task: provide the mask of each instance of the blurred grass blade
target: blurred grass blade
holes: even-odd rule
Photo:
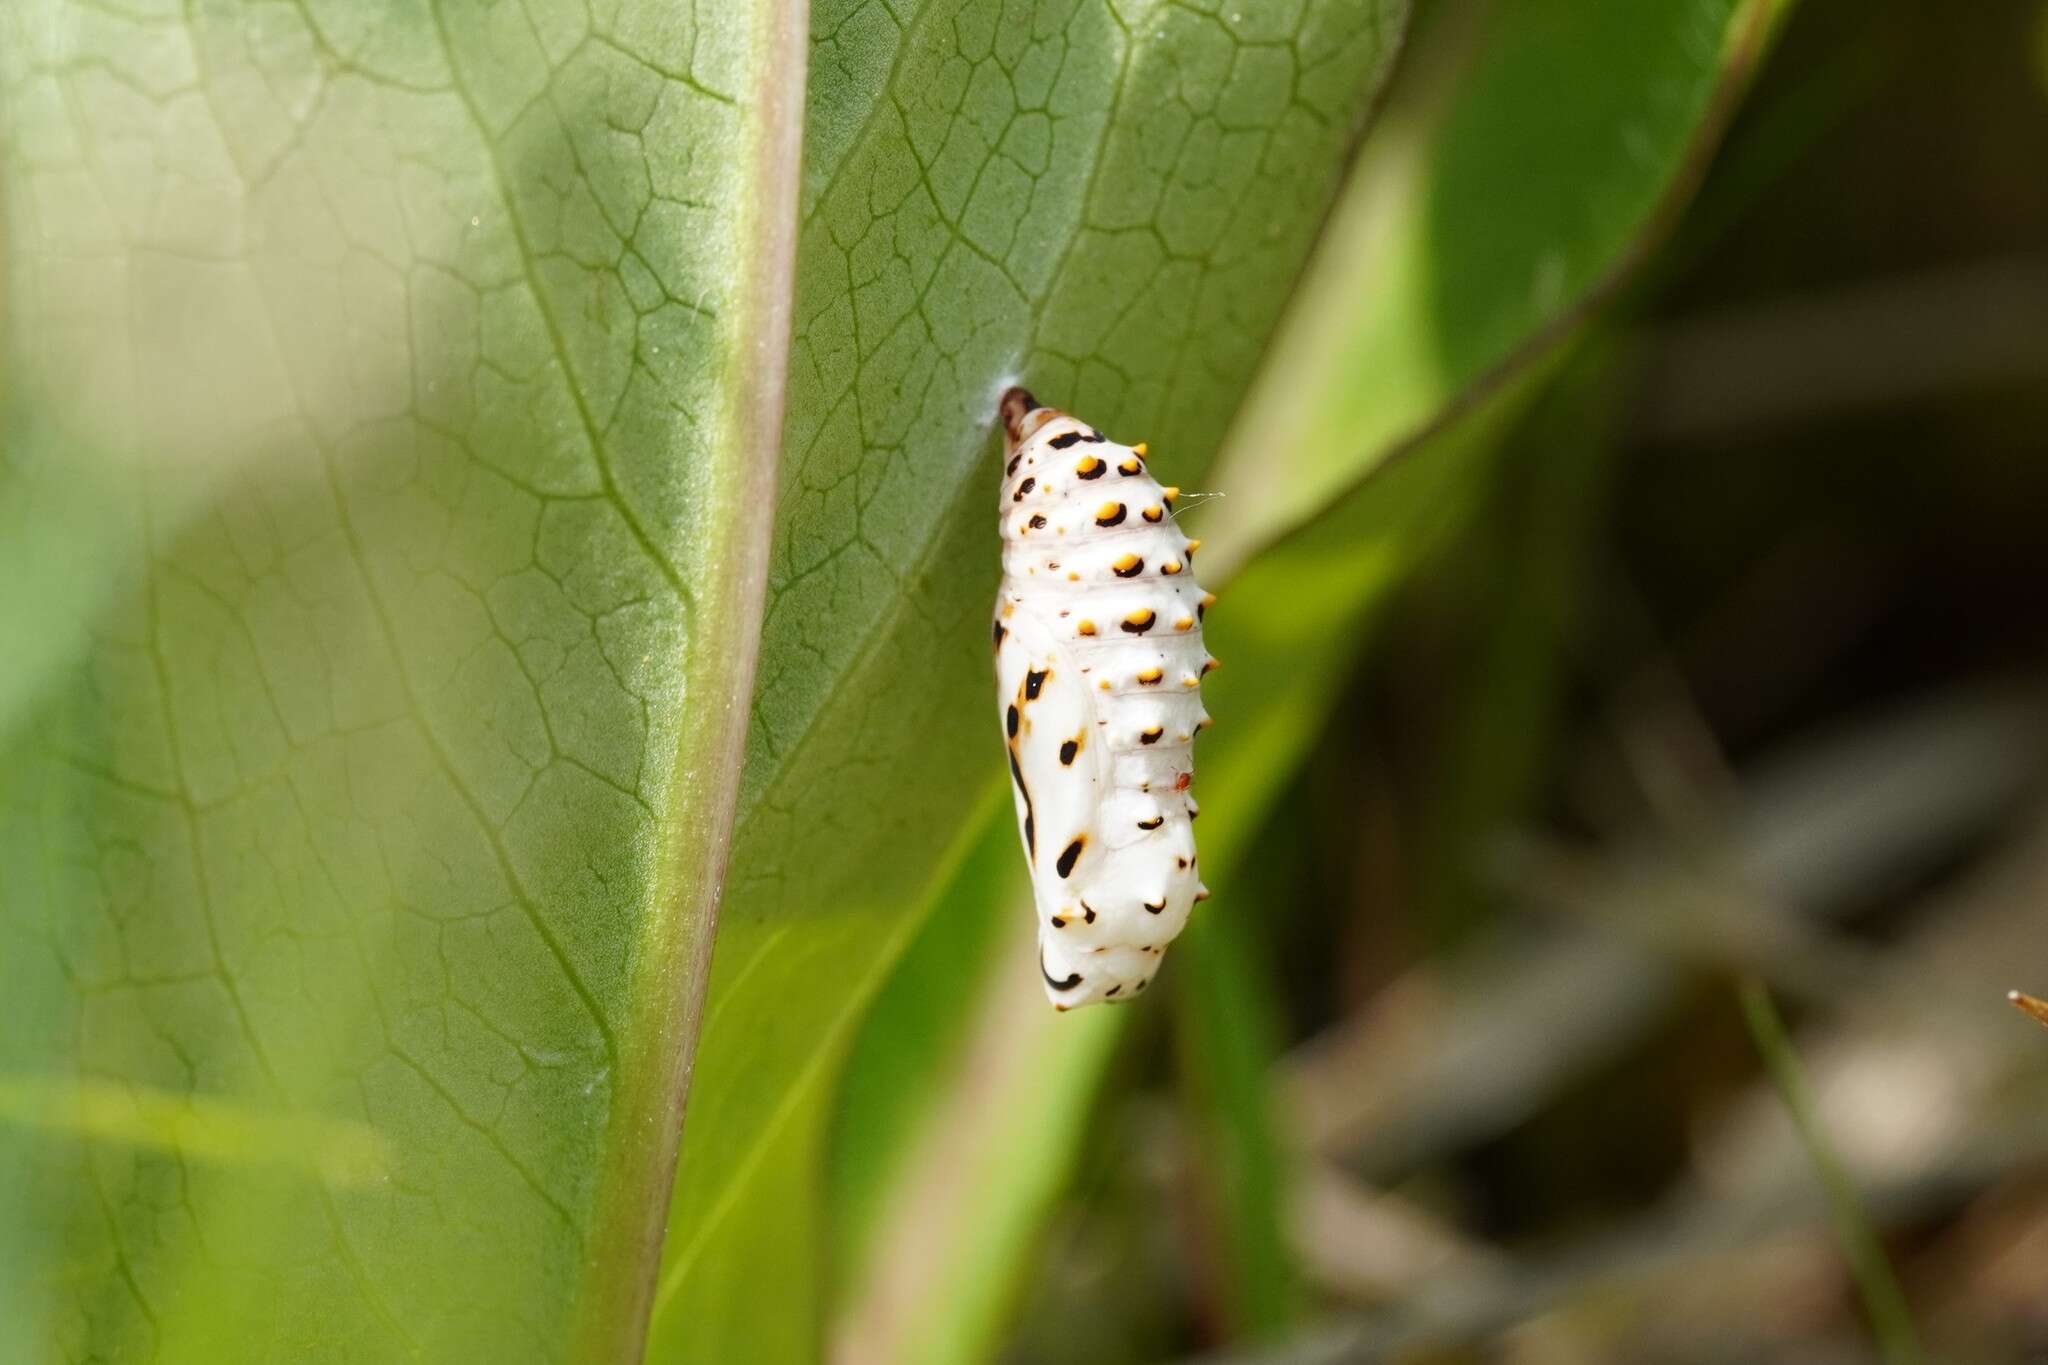
[[[827,1148],[826,1209],[835,1279],[854,1283],[866,1275],[887,1193],[913,1166],[925,1102],[937,1098],[928,1081],[943,1072],[959,1072],[973,1032],[961,1023],[990,985],[991,963],[1015,936],[1016,917],[1029,902],[1014,813],[1007,800],[991,800],[978,821],[970,852],[944,886],[888,980],[928,980],[935,987],[927,991],[890,991],[890,1008],[871,1010],[857,1030],[834,1097],[833,1134]]]
[[[667,4],[527,2],[517,22],[456,4],[114,6],[31,0],[0,9],[0,199],[6,214],[5,450],[0,455],[0,866],[0,1354],[9,1359],[631,1360],[639,1352],[730,823],[765,580],[789,323],[805,9],[779,0],[678,24]]]
[[[1502,472],[1452,574],[1476,596],[1477,660],[1462,675],[1412,828],[1416,831],[1412,861],[1413,913],[1424,933],[1442,947],[1461,936],[1480,917],[1480,867],[1488,839],[1519,814],[1547,766],[1546,747],[1558,730],[1551,721],[1592,566],[1595,532],[1620,443],[1613,428],[1635,372],[1633,358],[1607,327],[1558,353],[1559,374],[1514,433],[1515,461]]]
[[[974,833],[972,819],[1003,779],[990,721],[987,620],[994,584],[992,408],[1002,380],[1012,375],[1106,429],[1148,438],[1177,471],[1203,468],[1297,275],[1391,50],[1401,10],[1388,0],[1315,0],[1284,12],[1249,5],[1218,15],[1161,3],[1129,13],[1093,4],[1021,18],[995,0],[947,0],[897,16],[875,5],[821,22],[810,111],[786,468],[740,820],[652,1338],[655,1360],[807,1359],[818,1340],[824,1123],[852,1027]]]
[[[1836,1235],[1863,1300],[1880,1356],[1886,1365],[1918,1365],[1924,1359],[1906,1301],[1882,1245],[1865,1212],[1853,1182],[1826,1134],[1800,1062],[1765,984],[1751,976],[1738,983],[1737,993],[1746,1025],[1793,1122],[1825,1192]]]
[[[945,1074],[958,1080],[942,1089],[916,1092],[915,1123],[903,1125],[884,1182],[870,1181],[862,1191],[867,1203],[845,1301],[834,1320],[828,1358],[838,1365],[932,1365],[993,1359],[1016,1303],[1018,1249],[1037,1244],[1044,1222],[1067,1183],[1068,1162],[1053,1156],[1085,1147],[1092,1113],[1090,1098],[1129,1021],[1117,1012],[1090,1009],[1053,1018],[1033,970],[1033,943],[1026,937],[1002,935],[979,962],[950,964],[946,976],[976,1003],[945,1060]],[[1003,923],[1013,926],[1029,899],[1023,877],[1013,874],[994,882]],[[838,1133],[842,1148],[870,1142],[872,1113],[853,1111]],[[1014,815],[1004,809],[990,826],[1015,857]],[[931,1078],[938,1069],[912,1054],[913,1076]],[[1019,1082],[1040,1087],[1026,1106],[1016,1103]]]
[[[1189,1184],[1203,1196],[1194,1214],[1207,1226],[1204,1244],[1212,1250],[1202,1288],[1208,1316],[1228,1339],[1277,1337],[1296,1323],[1308,1300],[1288,1235],[1295,1172],[1278,1127],[1272,1069],[1285,1043],[1282,1013],[1272,994],[1272,977],[1263,942],[1246,922],[1264,907],[1240,878],[1238,914],[1215,914],[1178,946],[1173,1002],[1178,1086],[1196,1177]]]
[[[393,1154],[385,1137],[367,1123],[307,1115],[285,1116],[205,1096],[95,1080],[54,1079],[44,1076],[0,1076],[0,1122],[46,1128],[70,1135],[162,1151],[176,1164],[216,1163],[227,1169],[270,1164],[294,1169],[339,1188],[387,1183],[393,1175]]]
[[[1433,10],[1314,258],[1281,339],[1233,428],[1211,482],[1229,493],[1204,530],[1232,564],[1309,517],[1456,407],[1560,337],[1668,228],[1697,182],[1753,68],[1778,5],[1766,0],[1471,0]]]

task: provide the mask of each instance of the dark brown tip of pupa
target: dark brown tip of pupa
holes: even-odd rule
[[[1006,432],[1013,442],[1022,440],[1021,422],[1026,415],[1042,406],[1029,391],[1021,387],[1013,386],[1004,393],[999,403],[999,415]]]

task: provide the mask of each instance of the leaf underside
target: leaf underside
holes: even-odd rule
[[[490,1361],[630,1358],[640,1331],[713,911],[764,573],[778,411],[788,256],[772,245],[797,191],[792,119],[801,102],[801,11],[657,3],[95,4],[29,0],[0,14],[8,321],[0,516],[34,534],[0,537],[0,649],[17,661],[0,701],[0,1271],[0,1355],[8,1359]]]
[[[1147,439],[1161,475],[1186,485],[1209,459],[1306,254],[1388,52],[1395,6],[1383,0],[1330,0],[1228,9],[1081,0],[1035,6],[937,0],[917,6],[827,3],[814,14],[806,174],[784,476],[741,814],[651,1344],[658,1361],[728,1358],[742,1341],[754,1359],[802,1358],[815,1348],[821,1287],[818,1167],[824,1118],[851,1025],[907,939],[998,770],[986,631],[994,584],[995,397],[1011,377],[1125,440]]]

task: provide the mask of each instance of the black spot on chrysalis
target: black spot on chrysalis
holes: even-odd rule
[[[1044,682],[1049,676],[1050,670],[1029,670],[1027,674],[1025,685],[1025,701],[1034,701],[1039,698]]]
[[[1035,812],[1031,796],[1022,775],[1014,746],[1009,749],[1010,770],[1025,808],[1023,830],[1027,845],[1027,857],[1035,861]]]
[[[1060,877],[1064,879],[1070,876],[1086,842],[1086,836],[1077,836],[1066,847],[1059,856],[1056,863],[1056,869]]]
[[[1035,488],[1035,477],[1026,477],[1013,494],[1013,502],[1021,501],[1023,497]]]
[[[1083,979],[1078,971],[1072,973],[1064,980],[1055,979],[1046,971],[1042,953],[1041,955],[1041,973],[1046,982],[1055,990],[1060,991],[1070,990],[1081,983]]]
[[[1135,560],[1127,567],[1113,567],[1113,571],[1119,578],[1132,578],[1142,573],[1144,568],[1143,560]]]
[[[1013,704],[1008,707],[1006,721],[1007,733],[1010,738],[1015,738],[1019,730],[1020,717],[1018,707]]]
[[[1149,820],[1142,820],[1137,822],[1137,827],[1142,830],[1150,831],[1160,828],[1163,823],[1163,816],[1156,816]]]
[[[1052,448],[1059,449],[1070,448],[1086,439],[1084,433],[1077,431],[1072,431],[1053,438],[1048,443]]]
[[[1127,509],[1123,503],[1117,503],[1113,512],[1105,516],[1097,516],[1095,524],[1099,527],[1108,528],[1120,524],[1126,519]]]
[[[1157,742],[1163,735],[1163,727],[1155,726],[1140,733],[1139,738],[1141,744],[1150,745]]]
[[[1060,762],[1064,766],[1071,766],[1078,754],[1080,746],[1077,740],[1070,739],[1062,743],[1059,753]]]
[[[1166,901],[1163,895],[1161,900],[1155,904],[1151,902],[1143,902],[1143,907],[1146,911],[1155,915],[1163,913],[1166,906]]]
[[[999,619],[993,623],[993,645],[999,649],[1007,633],[1007,629]]]

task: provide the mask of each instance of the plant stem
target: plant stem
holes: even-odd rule
[[[1924,1358],[1902,1289],[1859,1199],[1855,1186],[1825,1133],[1801,1065],[1765,984],[1751,975],[1738,982],[1737,993],[1748,1029],[1822,1183],[1838,1242],[1862,1298],[1879,1353],[1886,1365],[1922,1365]]]

